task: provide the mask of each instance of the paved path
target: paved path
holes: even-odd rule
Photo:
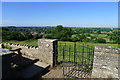
[[[53,68],[51,69],[50,67],[50,71],[45,75],[41,77],[43,78],[64,78],[63,74],[61,73],[63,73],[62,68],[58,67]]]

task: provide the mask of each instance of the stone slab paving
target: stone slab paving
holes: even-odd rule
[[[76,72],[75,70],[75,72],[71,70],[71,72],[70,70],[68,74],[66,74],[66,76],[65,76],[63,74],[63,69],[59,67],[54,68],[56,69],[51,69],[46,75],[42,76],[43,79],[50,78],[66,78],[70,77],[69,78],[73,79],[73,78],[77,77],[75,78],[90,78],[90,74],[87,73],[86,75],[84,72],[80,71]],[[70,73],[70,74],[69,75],[69,73]],[[67,77],[66,77],[67,76],[69,76]]]
[[[43,80],[45,78],[64,78],[63,73],[63,71],[61,67],[57,67],[55,68],[50,68],[50,70],[46,75],[42,76]]]

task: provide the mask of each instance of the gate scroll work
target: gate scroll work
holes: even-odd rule
[[[93,63],[94,53],[94,48],[84,44],[81,45],[80,43],[73,43],[75,44],[71,43],[59,43],[58,46],[58,53],[57,60],[60,66],[62,66],[63,70],[63,75],[68,78],[90,78],[91,76]]]

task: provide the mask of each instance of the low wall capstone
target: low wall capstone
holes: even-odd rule
[[[11,43],[4,43],[4,45],[7,45],[12,47],[12,49],[22,48],[21,52],[25,55],[27,55],[27,56],[36,58],[36,54],[38,53],[38,47],[29,45],[24,45]],[[30,47],[31,47],[31,48],[30,49]]]

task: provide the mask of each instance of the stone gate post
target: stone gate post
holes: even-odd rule
[[[92,74],[92,78],[119,78],[120,76],[118,70],[119,72],[118,68],[119,70],[119,63],[118,65],[119,62],[120,48],[108,47],[99,46],[95,46],[94,57],[93,67]]]
[[[58,54],[57,49],[57,40],[55,39],[38,39],[38,54],[39,58],[42,62],[52,65],[50,66],[55,66],[57,59],[57,52]]]

